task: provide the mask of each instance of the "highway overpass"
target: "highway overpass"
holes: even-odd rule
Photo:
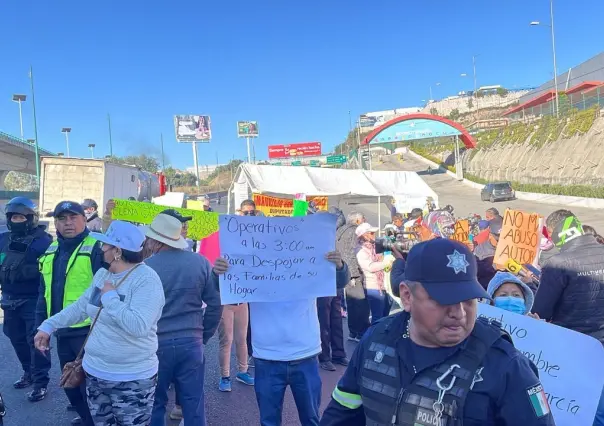
[[[9,171],[17,171],[36,175],[35,152],[35,146],[22,139],[0,132],[0,190],[4,190],[4,180]],[[50,152],[41,148],[39,150],[39,156],[51,156],[56,155]]]

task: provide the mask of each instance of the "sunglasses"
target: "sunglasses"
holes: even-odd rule
[[[243,211],[242,214],[246,216],[256,216],[256,211],[254,210],[250,211]]]

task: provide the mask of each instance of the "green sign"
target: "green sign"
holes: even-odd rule
[[[301,166],[302,164],[302,162],[300,161],[294,161],[290,164],[293,166]]]
[[[276,162],[272,164],[276,166],[280,166],[283,164],[280,162]]]
[[[318,160],[311,160],[310,162],[310,166],[313,167],[320,167],[321,165],[320,161]]]
[[[346,162],[347,160],[346,156],[344,155],[336,155],[332,156],[328,156],[326,160],[327,162],[327,164],[342,164]]]

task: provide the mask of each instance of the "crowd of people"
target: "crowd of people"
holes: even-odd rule
[[[33,403],[47,396],[51,363],[50,340],[54,334],[65,393],[76,416],[72,425],[165,425],[166,414],[188,426],[206,425],[204,404],[205,346],[218,330],[219,391],[232,392],[231,351],[235,345],[237,383],[254,387],[262,426],[281,426],[285,390],[290,386],[302,425],[346,426],[373,424],[554,425],[547,401],[530,399],[527,394],[544,392],[535,366],[515,348],[511,339],[497,324],[475,318],[479,301],[584,333],[604,343],[604,242],[594,229],[584,224],[569,210],[557,210],[546,218],[540,243],[541,257],[518,275],[492,264],[504,220],[495,207],[488,209],[483,217],[474,217],[468,244],[451,240],[456,220],[452,206],[437,210],[433,203],[404,215],[393,211],[393,228],[417,236],[409,251],[395,244],[385,253],[375,248],[380,230],[368,223],[360,212],[347,214],[332,206],[328,211],[337,217],[335,251],[324,254],[336,267],[336,296],[280,302],[255,302],[221,306],[219,276],[229,271],[229,263],[221,257],[212,264],[196,251],[197,242],[186,238],[190,219],[172,208],[159,213],[147,227],[110,218],[115,204],[110,200],[101,218],[95,200],[61,201],[51,214],[56,230],[56,241],[38,222],[38,213],[32,201],[18,196],[6,205],[8,233],[0,235],[0,280],[5,334],[9,338],[24,372],[13,385],[18,389],[33,387],[26,397]],[[318,370],[337,371],[335,364],[347,367],[322,418],[320,412],[322,381]],[[253,200],[244,200],[236,213],[243,216],[261,216]],[[348,316],[348,339],[357,345],[350,359],[344,345],[344,316]],[[593,425],[604,425],[604,397]],[[175,389],[175,409],[167,413],[170,387]],[[390,314],[397,303],[402,312]]]

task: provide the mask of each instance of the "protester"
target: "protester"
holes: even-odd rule
[[[35,349],[33,339],[36,329],[35,312],[40,289],[40,276],[38,258],[43,255],[53,241],[52,236],[45,232],[46,227],[38,224],[39,218],[34,202],[24,197],[17,197],[10,200],[5,207],[8,233],[0,234],[0,286],[2,290],[1,307],[4,312],[3,332],[9,339],[23,370],[21,378],[12,385],[17,389],[23,389],[33,385],[33,390],[26,396],[30,402],[37,402],[45,398],[49,379],[50,359]]]
[[[168,391],[171,383],[175,383],[182,412],[185,426],[205,425],[205,413],[203,388],[205,371],[204,345],[214,334],[218,326],[222,310],[218,291],[217,276],[213,273],[209,261],[203,256],[186,250],[187,244],[181,234],[182,226],[180,221],[168,214],[159,214],[146,229],[145,253],[151,256],[144,262],[157,273],[163,286],[162,299],[165,298],[165,306],[157,327],[159,369],[158,380],[151,423],[152,426],[164,425]],[[202,308],[204,301],[207,306],[204,315]]]
[[[389,314],[391,306],[391,300],[385,288],[385,270],[392,265],[392,262],[385,260],[383,254],[377,254],[375,248],[375,235],[379,228],[373,227],[367,223],[363,223],[357,227],[355,231],[358,241],[357,261],[362,272],[366,297],[370,307],[372,324]]]
[[[485,219],[490,222],[496,219],[500,219],[501,220],[503,219],[499,212],[495,207],[490,207],[492,208],[487,209],[485,213]]]
[[[579,220],[570,210],[556,210],[546,218],[546,226],[554,244],[560,248],[560,253],[552,256],[542,268],[540,283],[535,299],[533,311],[542,318],[557,325],[589,335],[604,343],[604,246],[598,243],[595,237],[585,233]]]
[[[315,298],[282,302],[257,302],[249,303],[253,331],[252,339],[255,364],[255,391],[260,413],[260,426],[280,426],[282,421],[282,411],[286,387],[290,386],[297,407],[300,423],[306,426],[318,426],[322,384],[320,376],[317,356],[321,351],[320,329],[317,317],[317,307]],[[338,251],[326,253],[326,259],[336,265],[336,288],[342,288],[351,280],[348,268]],[[215,263],[214,269],[217,274],[224,274],[229,270],[229,264],[224,258],[218,258]]]
[[[87,228],[92,232],[102,232],[103,226],[103,222],[102,218],[98,214],[98,204],[92,199],[85,199],[82,203],[82,207],[84,208],[87,221]]]
[[[404,226],[403,228],[404,222],[403,214],[397,213],[392,216],[392,223],[396,228],[397,230],[402,231],[404,230]]]
[[[604,237],[599,234],[592,226],[586,225],[582,225],[585,234],[592,235],[596,238],[596,241],[600,244],[604,244]]]
[[[515,275],[509,272],[497,272],[488,284],[487,292],[491,300],[491,305],[509,311],[522,315],[527,315],[539,320],[539,316],[530,312],[533,306],[534,300],[534,294],[530,287]]]
[[[482,234],[478,239],[474,239],[474,254],[477,260],[477,278],[481,285],[486,289],[489,283],[497,271],[493,264],[495,254],[497,245],[501,231],[502,225],[502,220],[496,218],[488,223],[488,234],[484,240],[481,238]]]
[[[477,320],[477,299],[489,297],[476,278],[476,259],[465,245],[448,239],[439,238],[415,245],[408,254],[404,280],[399,287],[404,311],[381,321],[368,330],[356,350],[346,371],[333,392],[332,399],[321,419],[321,426],[391,425],[507,425],[538,426],[555,424],[547,402],[531,399],[533,393],[542,392],[537,369],[523,354],[514,348],[511,337],[497,325],[483,318]]]
[[[335,296],[321,297],[317,298],[317,309],[320,328],[321,344],[321,352],[319,355],[319,364],[322,369],[329,371],[337,371],[333,363],[345,366],[349,364],[347,360],[344,345],[342,311],[341,298],[343,289],[338,289]],[[336,236],[339,228],[345,226],[346,220],[341,210],[334,207],[330,207],[329,212],[337,217],[336,228]]]
[[[175,218],[180,222],[182,227],[181,230],[181,235],[187,243],[187,247],[185,250],[196,252],[196,248],[197,242],[187,237],[189,226],[189,222],[194,218],[191,216],[183,216],[181,213],[174,209],[167,209],[163,211],[162,210],[161,214],[165,214],[171,216]]]
[[[347,215],[346,224],[336,229],[336,248],[341,254],[344,261],[348,266],[351,278],[349,283],[345,288],[345,294],[347,307],[348,317],[349,340],[358,342],[369,326],[369,315],[370,313],[369,304],[365,295],[361,270],[358,264],[356,255],[357,249],[357,237],[355,232],[358,226],[365,222],[365,217],[360,213],[356,212],[352,212]]]
[[[219,384],[219,390],[223,392],[229,392],[232,390],[230,373],[230,367],[231,351],[233,340],[235,341],[236,356],[237,364],[237,373],[235,377],[237,381],[246,385],[254,386],[254,378],[248,373],[248,355],[247,338],[249,315],[247,303],[237,303],[239,304],[225,305],[223,308],[222,317],[219,326],[219,354],[218,354],[221,377]]]
[[[209,212],[213,212],[213,210],[210,203],[211,203],[211,201],[210,199],[206,194],[203,198],[203,210]]]
[[[90,287],[93,277],[102,266],[104,253],[99,242],[92,236],[86,226],[87,222],[84,209],[80,204],[70,201],[61,201],[50,214],[54,219],[57,238],[40,259],[40,269],[42,277],[36,311],[36,324],[39,325],[44,320],[58,313],[76,302]],[[83,345],[89,330],[90,320],[86,319],[67,328],[57,330],[55,334],[57,341],[57,350],[61,369],[69,362],[74,361]],[[72,424],[89,426],[93,425],[86,398],[86,388],[84,384],[78,388],[63,388],[70,403],[79,416],[72,420]]]
[[[82,367],[85,372],[89,408],[95,425],[148,425],[151,417],[158,371],[157,348],[157,323],[161,315],[164,304],[164,296],[160,279],[151,268],[143,264],[142,248],[145,238],[141,230],[134,225],[123,221],[114,221],[105,234],[93,233],[92,237],[103,243],[103,268],[95,273],[92,284],[76,301],[42,323],[35,338],[36,347],[42,351],[48,351],[50,335],[57,330],[72,326],[88,319],[94,319],[82,361]]]

